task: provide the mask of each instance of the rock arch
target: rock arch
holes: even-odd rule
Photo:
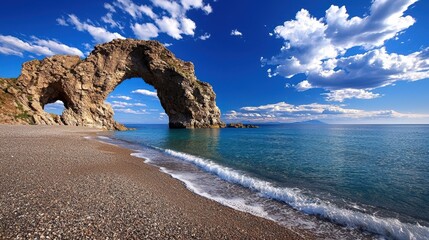
[[[94,127],[108,129],[126,129],[121,125],[113,120],[113,111],[110,105],[104,103],[106,98],[123,80],[134,78],[141,78],[156,89],[161,104],[169,118],[169,126],[173,128],[216,128],[226,126],[220,119],[220,111],[215,102],[215,94],[209,84],[198,80],[195,75],[193,63],[179,60],[159,42],[127,39],[125,40],[117,40],[96,46],[89,56],[83,60],[76,56],[58,55],[40,60],[35,60],[24,63],[22,71],[16,82],[16,96],[18,101],[36,124],[59,124]],[[43,111],[44,105],[55,101],[60,100],[64,102],[65,108],[61,118],[57,118]]]

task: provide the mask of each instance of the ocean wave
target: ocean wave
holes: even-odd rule
[[[283,202],[295,209],[309,215],[315,215],[333,222],[347,227],[360,229],[392,239],[429,239],[429,228],[418,224],[404,223],[397,219],[391,218],[384,218],[352,210],[341,208],[331,203],[307,196],[294,189],[274,186],[272,183],[249,176],[242,172],[215,163],[211,160],[180,152],[168,149],[161,149],[157,149],[167,154],[195,165],[205,171],[216,175],[222,179],[231,183],[237,184],[250,189],[260,194],[261,196]],[[224,202],[225,205],[231,205],[235,208],[243,208],[243,203],[237,204]],[[172,176],[184,181],[189,187],[193,185],[186,182],[186,180],[178,176]],[[262,211],[257,210],[258,215],[265,215]],[[190,189],[194,191],[198,191],[198,189]]]
[[[189,190],[197,194],[206,198],[210,199],[237,210],[247,212],[252,214],[263,218],[270,219],[269,215],[262,206],[249,205],[244,199],[239,197],[227,199],[223,197],[219,197],[208,193],[202,189],[191,180],[188,180],[193,177],[188,174],[180,173],[180,174],[162,167],[161,166],[160,170],[165,173],[166,173],[175,178],[185,183],[185,184]]]

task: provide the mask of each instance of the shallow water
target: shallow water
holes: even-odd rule
[[[116,132],[111,136],[115,143],[124,145],[139,152],[135,155],[149,159],[151,163],[184,182],[190,190],[234,208],[277,221],[287,226],[311,229],[325,238],[355,238],[378,237],[397,239],[429,239],[429,184],[429,125],[265,125],[257,129],[170,129],[165,125],[133,125],[136,131]]]

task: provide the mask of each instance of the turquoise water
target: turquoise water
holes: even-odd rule
[[[164,171],[185,182],[189,189],[199,194],[235,208],[278,221],[287,226],[306,228],[314,228],[323,236],[324,232],[338,232],[338,237],[351,239],[360,236],[382,237],[396,239],[429,239],[429,125],[290,125],[264,125],[257,129],[170,129],[165,125],[129,125],[137,131],[116,132],[112,135],[113,139],[124,141],[132,148],[139,151],[138,156],[148,158],[152,164],[159,166]],[[292,216],[300,219],[299,223],[288,220]]]

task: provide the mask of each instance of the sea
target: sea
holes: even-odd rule
[[[263,125],[255,129],[169,129],[167,125],[126,125],[136,130],[115,132],[97,137],[101,141],[128,148],[134,151],[133,155],[157,167],[162,171],[183,182],[190,191],[232,208],[275,221],[291,229],[306,229],[316,234],[318,239],[429,239],[429,125],[343,125],[321,124],[275,124]]]

